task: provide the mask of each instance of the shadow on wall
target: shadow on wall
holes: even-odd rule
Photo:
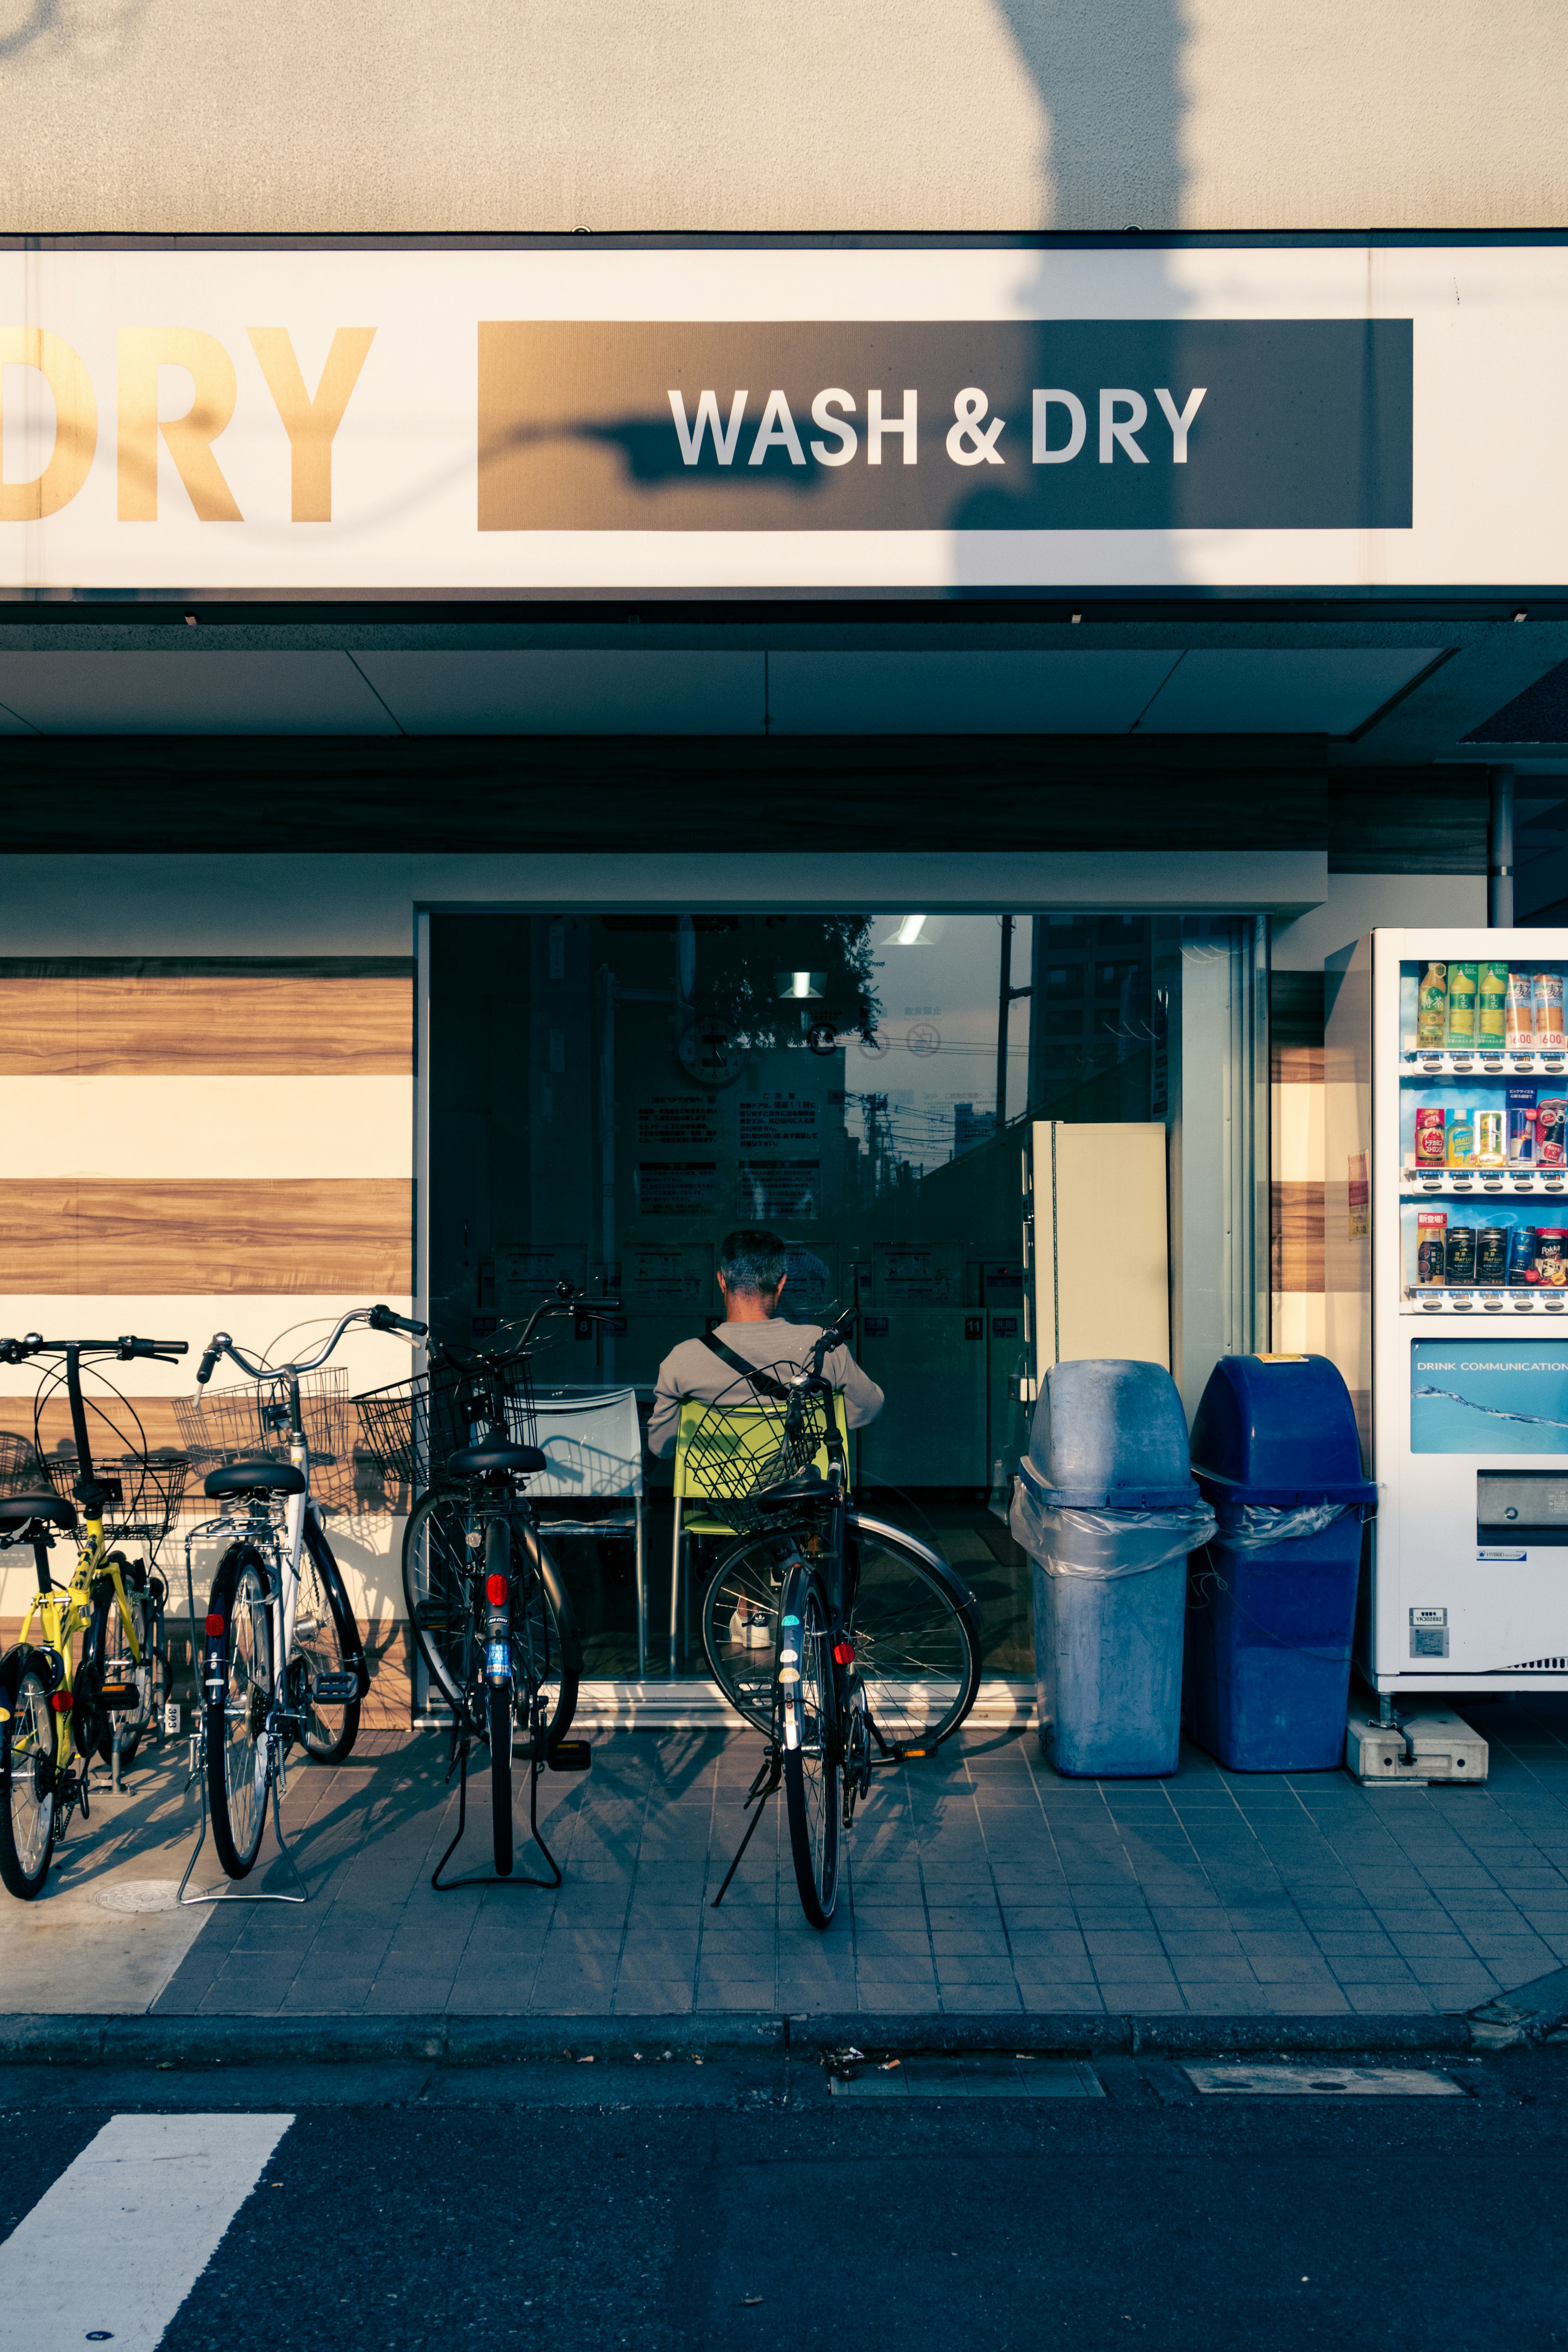
[[[87,71],[114,60],[153,0],[26,0],[20,8],[0,8],[0,62],[46,44],[60,48]]]
[[[1182,53],[1186,36],[1178,0],[995,0],[1040,98],[1049,129],[1040,174],[1047,194],[1040,226],[1057,230],[1167,230],[1182,226],[1186,173],[1182,159]],[[1105,217],[1106,186],[1115,188],[1116,217]]]

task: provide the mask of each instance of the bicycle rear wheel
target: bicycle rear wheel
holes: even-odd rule
[[[102,1706],[97,1751],[101,1760],[111,1765],[117,1749],[122,1770],[132,1763],[152,1717],[155,1698],[154,1680],[157,1664],[153,1652],[155,1620],[151,1599],[145,1592],[127,1588],[125,1598],[139,1658],[133,1660],[125,1623],[111,1585],[106,1579],[95,1602],[85,1658],[96,1670],[100,1696],[104,1692],[134,1692],[131,1706]]]
[[[290,1696],[298,1706],[304,1748],[314,1761],[340,1763],[353,1751],[360,1726],[360,1700],[327,1704],[315,1696],[319,1677],[355,1672],[361,1653],[358,1632],[337,1565],[322,1531],[308,1516],[300,1562],[290,1675],[300,1666],[301,1692]]]
[[[429,1491],[421,1497],[409,1519],[403,1546],[403,1582],[408,1616],[436,1695],[459,1714],[465,1706],[464,1681],[472,1623],[471,1562],[480,1547],[467,1540],[481,1532],[471,1501],[464,1491]],[[550,1553],[532,1528],[510,1521],[513,1662],[534,1677],[543,1698],[547,1746],[552,1747],[567,1732],[574,1712],[582,1667],[582,1645],[574,1612]]]
[[[773,1720],[777,1622],[783,1582],[791,1566],[803,1559],[799,1531],[768,1531],[738,1537],[721,1552],[702,1599],[700,1616],[701,1637],[710,1669],[731,1706],[765,1736],[771,1731]]]
[[[901,1530],[858,1514],[848,1515],[846,1534],[846,1616],[856,1651],[857,1671],[876,1734],[888,1748],[932,1749],[957,1729],[975,1704],[981,1672],[981,1631],[977,1609],[966,1589],[938,1555]]]
[[[267,1719],[274,1695],[268,1567],[253,1546],[242,1543],[231,1547],[219,1566],[209,1598],[204,1681],[208,1793],[215,1843],[223,1868],[231,1878],[244,1878],[255,1864],[265,1825],[268,1788]]]
[[[839,1814],[839,1738],[829,1614],[820,1576],[800,1564],[787,1571],[780,1599],[777,1686],[787,1820],[797,1886],[807,1919],[819,1929],[829,1926],[836,1904]]]

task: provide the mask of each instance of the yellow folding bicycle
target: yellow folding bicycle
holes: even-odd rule
[[[32,1334],[0,1340],[0,1363],[19,1364],[38,1356],[61,1360],[45,1374],[45,1388],[67,1387],[76,1447],[75,1502],[52,1489],[36,1448],[27,1473],[15,1465],[0,1496],[0,1550],[30,1544],[37,1581],[18,1642],[0,1658],[0,1882],[18,1899],[34,1900],[44,1886],[57,1840],[63,1839],[74,1811],[89,1818],[89,1773],[95,1756],[118,1772],[130,1761],[162,1706],[167,1671],[161,1623],[166,1591],[155,1567],[119,1548],[132,1533],[157,1541],[177,1505],[186,1475],[184,1456],[127,1455],[121,1477],[95,1471],[81,1383],[83,1358],[174,1360],[187,1352],[186,1343],[124,1337],[113,1341],[50,1341]],[[68,1584],[55,1582],[48,1559],[58,1532],[74,1538],[79,1556]]]

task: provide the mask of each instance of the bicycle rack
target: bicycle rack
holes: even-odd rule
[[[305,1904],[311,1895],[281,1826],[280,1803],[284,1772],[280,1741],[268,1736],[267,1774],[271,1797],[275,1832],[280,1853],[300,1891],[297,1895],[259,1890],[239,1891],[237,1881],[188,1895],[185,1892],[205,1841],[209,1822],[205,1760],[205,1724],[192,1738],[193,1777],[198,1783],[201,1803],[201,1822],[198,1836],[179,1886],[177,1902],[180,1908],[228,1902]],[[185,1570],[189,1622],[192,1630],[193,1666],[196,1675],[197,1698],[195,1711],[201,1725],[200,1671],[195,1659],[195,1617],[191,1566],[191,1545],[199,1538],[238,1524],[230,1518],[221,1517],[192,1529],[185,1539]]]
[[[454,1716],[453,1752],[447,1777],[449,1786],[453,1768],[459,1769],[459,1808],[456,1834],[436,1866],[430,1883],[434,1891],[444,1892],[481,1885],[535,1887],[552,1891],[563,1885],[563,1874],[540,1832],[537,1817],[538,1780],[545,1761],[542,1700],[536,1696],[531,1714],[530,1831],[531,1842],[538,1846],[553,1875],[550,1879],[515,1874],[503,1878],[497,1873],[471,1874],[442,1883],[441,1874],[465,1833],[468,1753],[474,1735],[465,1709],[461,1722]]]

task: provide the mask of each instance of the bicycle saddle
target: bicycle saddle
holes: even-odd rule
[[[306,1482],[302,1472],[291,1464],[268,1461],[250,1461],[224,1465],[208,1473],[204,1483],[205,1495],[213,1498],[253,1493],[295,1494],[304,1491]]]
[[[16,1528],[30,1520],[39,1520],[68,1529],[75,1528],[77,1516],[74,1507],[70,1502],[49,1492],[0,1496],[0,1528]]]
[[[547,1466],[545,1455],[536,1447],[517,1444],[498,1436],[490,1436],[448,1455],[446,1468],[456,1476],[466,1477],[541,1472]]]

